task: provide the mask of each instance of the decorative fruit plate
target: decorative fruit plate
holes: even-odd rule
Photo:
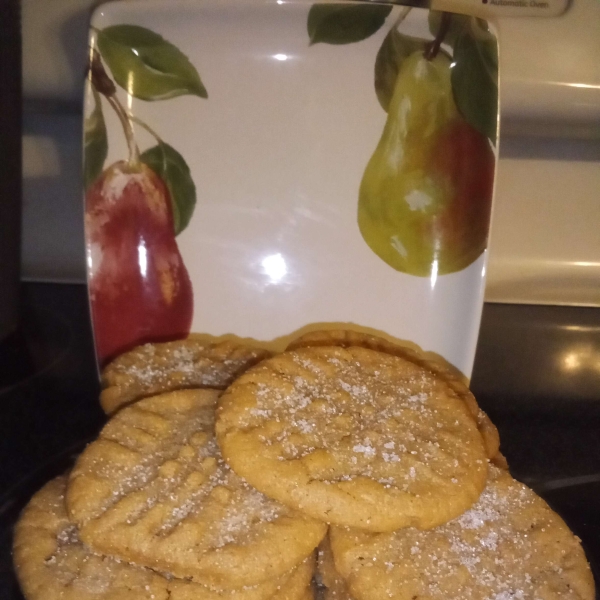
[[[342,325],[416,343],[470,375],[481,314],[498,129],[497,44],[493,28],[480,19],[382,3],[233,0],[175,1],[133,0],[101,5],[92,16],[85,114],[86,243],[89,287],[96,347],[100,364],[139,343],[180,338],[193,331],[217,337],[233,334],[279,347],[301,330]]]

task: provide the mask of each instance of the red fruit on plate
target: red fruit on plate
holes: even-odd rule
[[[89,293],[98,361],[102,364],[136,345],[150,341],[163,341],[185,337],[189,333],[193,312],[193,296],[192,285],[174,236],[172,211],[168,189],[162,180],[144,164],[134,167],[123,161],[111,165],[87,191],[85,219]]]

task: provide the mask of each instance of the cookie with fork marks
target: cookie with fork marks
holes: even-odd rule
[[[310,584],[314,568],[314,557],[310,556],[301,565],[280,577],[255,586],[234,590],[217,591],[193,582],[163,576],[151,570],[91,552],[79,539],[77,527],[68,520],[64,500],[67,477],[63,476],[50,482],[35,494],[24,511],[15,529],[13,554],[16,572],[22,590],[27,600],[150,600],[224,600],[303,600],[306,589]]]
[[[139,346],[119,356],[106,366],[102,373],[102,391],[100,397],[101,406],[107,414],[112,414],[120,408],[141,398],[180,389],[199,388],[225,389],[236,377],[250,367],[271,355],[267,350],[231,341],[207,343],[193,335],[183,340],[161,343],[150,343]]]
[[[215,405],[219,392],[207,390],[184,390],[144,399],[118,412],[78,459],[70,476],[67,490],[66,503],[70,518],[79,527],[81,538],[94,551],[217,588],[238,588],[258,584],[291,570],[311,554],[325,534],[326,527],[321,523],[286,507],[258,492],[232,471],[222,458],[213,435]]]
[[[476,501],[484,487],[487,476],[487,460],[483,440],[468,409],[445,382],[424,368],[399,357],[359,347],[310,347],[286,352],[261,363],[236,380],[220,398],[216,426],[217,439],[224,457],[235,471],[262,492],[290,507],[331,524],[344,525],[382,532],[412,526],[425,529],[437,526],[464,512]]]
[[[486,447],[487,456],[498,464],[503,464],[507,468],[506,461],[500,453],[500,440],[498,430],[485,412],[481,410],[475,398],[458,371],[443,363],[439,360],[435,360],[414,349],[394,343],[380,337],[350,330],[335,329],[331,330],[322,330],[310,332],[296,339],[287,346],[289,350],[307,347],[338,346],[346,348],[354,346],[372,349],[403,358],[428,370],[442,378],[465,403],[476,421]]]

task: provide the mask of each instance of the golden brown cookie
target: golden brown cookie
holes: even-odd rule
[[[488,458],[493,459],[499,454],[500,441],[497,429],[484,411],[479,408],[475,398],[458,371],[443,363],[439,360],[434,360],[423,353],[411,348],[395,344],[383,338],[364,333],[347,330],[322,330],[308,333],[295,340],[288,345],[288,350],[307,347],[324,346],[338,346],[346,348],[354,346],[372,349],[403,358],[429,370],[445,380],[454,391],[466,404],[476,421],[485,443]]]
[[[329,539],[328,535],[320,545],[318,553],[317,570],[322,584],[325,589],[324,597],[328,600],[353,600],[350,592],[344,580],[335,567]]]
[[[281,578],[248,588],[228,591],[214,591],[204,586],[192,582],[164,577],[150,570],[90,552],[79,539],[77,528],[68,520],[64,502],[64,495],[67,477],[59,477],[49,483],[33,497],[16,526],[14,540],[14,556],[15,566],[21,587],[28,600],[214,600],[278,600],[280,591],[285,589],[292,600],[302,600],[305,589],[310,583],[314,568],[314,557],[310,557],[292,571]]]
[[[205,388],[224,389],[239,375],[251,366],[272,355],[266,350],[228,341],[208,344],[192,336],[186,339],[172,342],[142,345],[116,358],[103,370],[100,402],[103,409],[107,414],[112,414],[119,408],[141,398],[175,390],[200,387]]]
[[[171,594],[168,600],[305,600],[307,592],[310,588],[312,579],[315,569],[315,558],[313,553],[291,571],[279,577],[257,585],[233,590],[214,590],[202,585],[182,580],[172,579],[168,582],[168,588]]]
[[[70,476],[66,499],[69,516],[79,527],[82,540],[95,551],[218,588],[235,588],[254,585],[284,574],[311,554],[325,534],[326,528],[322,523],[295,512],[260,493],[231,471],[221,457],[213,435],[214,408],[219,392],[208,390],[183,390],[145,399],[119,411],[81,455]]]
[[[64,504],[65,477],[60,477],[50,482],[31,499],[15,528],[13,556],[16,571],[22,591],[28,600],[168,600],[166,580],[150,570],[136,568],[90,553],[78,539],[76,527],[68,520]]]
[[[487,462],[483,441],[467,408],[443,380],[415,364],[399,357],[358,347],[312,347],[286,352],[265,361],[235,381],[220,398],[216,425],[217,439],[224,457],[235,471],[262,492],[293,508],[329,523],[358,527],[374,531],[390,531],[402,527],[431,528],[461,514],[475,502],[484,488],[487,476]]]
[[[344,577],[353,596],[359,600],[490,600],[593,600],[595,596],[592,574],[579,541],[546,503],[527,487],[517,482],[504,470],[491,466],[489,482],[480,499],[471,509],[449,523],[428,531],[421,531],[411,528],[378,535],[337,527],[331,529],[331,544],[336,567]]]

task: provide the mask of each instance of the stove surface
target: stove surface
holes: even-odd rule
[[[95,363],[85,285],[23,284],[23,327],[11,340],[0,348],[0,600],[22,600],[13,571],[11,553],[12,529],[21,510],[35,491],[51,478],[65,471],[88,441],[93,438],[106,419],[98,404],[99,385]],[[472,386],[478,400],[499,428],[504,452],[515,477],[529,485],[547,500],[581,539],[598,582],[600,578],[600,387],[596,388],[597,397],[562,398],[551,391],[538,386],[529,393],[525,384],[526,374],[510,374],[518,379],[507,392],[498,386],[505,373],[514,368],[513,360],[525,364],[527,358],[515,356],[515,343],[521,350],[524,344],[502,336],[511,329],[506,323],[518,323],[523,318],[530,328],[535,322],[530,311],[539,307],[513,307],[512,311],[505,305],[488,305],[485,309]],[[600,312],[567,312],[570,322],[582,317],[588,325],[566,325],[579,328],[600,353]],[[554,339],[553,345],[544,336],[554,336],[556,327],[537,328],[529,343],[537,340],[539,347],[558,355],[567,351]],[[538,366],[551,359],[530,346]],[[565,311],[552,312],[543,307],[537,314],[565,316]],[[572,329],[566,329],[569,347],[573,347]]]

